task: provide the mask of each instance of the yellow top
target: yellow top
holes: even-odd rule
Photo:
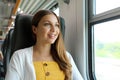
[[[36,80],[64,80],[65,76],[63,72],[64,71],[61,71],[57,63],[53,61],[41,61],[43,62],[39,61],[35,61],[37,62],[34,62],[34,66],[36,75]]]

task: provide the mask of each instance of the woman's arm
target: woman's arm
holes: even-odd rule
[[[20,59],[24,56],[20,56],[19,53],[20,52],[15,52],[12,57],[9,64],[5,78],[5,80],[23,80],[21,79],[22,77],[21,72],[23,71],[21,70],[22,68],[20,67],[24,66],[20,63],[23,62],[21,60],[23,59]]]
[[[72,80],[83,80],[83,78],[80,73],[72,57],[70,54],[70,53],[67,52],[67,54],[72,66]]]

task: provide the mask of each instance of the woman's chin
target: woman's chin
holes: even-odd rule
[[[49,41],[50,44],[54,44],[55,42],[55,40],[53,40]]]

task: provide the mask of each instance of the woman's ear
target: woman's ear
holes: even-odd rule
[[[36,33],[36,27],[34,26],[32,26],[32,30],[35,35]]]

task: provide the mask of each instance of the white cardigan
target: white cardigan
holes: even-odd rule
[[[19,50],[16,51],[13,55],[10,61],[9,67],[6,74],[5,80],[36,80],[35,69],[34,71],[33,59],[32,61],[33,57],[32,57],[33,55],[33,46],[31,47]],[[67,55],[72,65],[72,80],[83,80],[83,79],[75,64],[71,55],[67,52]]]

